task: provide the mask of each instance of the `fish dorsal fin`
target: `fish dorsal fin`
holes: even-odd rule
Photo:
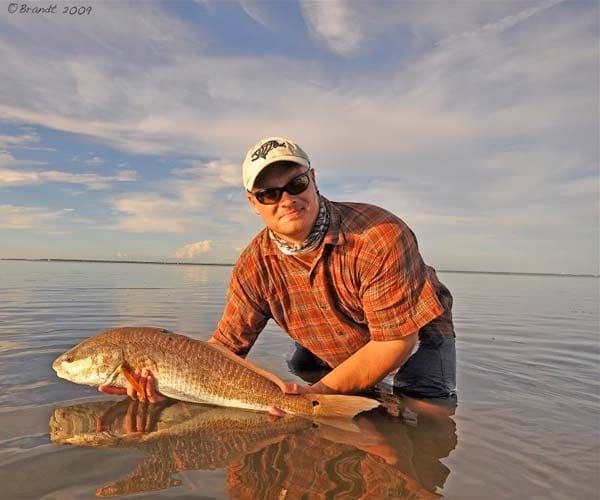
[[[276,384],[281,390],[285,386],[284,382],[274,374],[267,371],[259,367],[235,354],[230,351],[224,346],[215,342],[204,342],[209,347],[217,350],[225,356],[239,364],[251,370]]]

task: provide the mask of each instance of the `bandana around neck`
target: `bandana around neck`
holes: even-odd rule
[[[281,252],[287,255],[300,255],[305,254],[314,250],[320,245],[329,227],[329,214],[323,198],[319,195],[319,213],[314,225],[306,239],[301,243],[297,244],[289,242],[276,235],[273,231],[269,230],[269,234],[271,238],[275,243]]]

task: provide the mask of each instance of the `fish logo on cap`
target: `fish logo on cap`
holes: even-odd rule
[[[261,147],[254,151],[251,157],[251,161],[255,161],[261,158],[265,159],[270,151],[276,148],[283,147],[287,147],[286,143],[281,143],[275,140],[271,140],[261,145]]]

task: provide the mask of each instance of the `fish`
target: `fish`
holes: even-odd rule
[[[102,332],[82,342],[58,357],[52,364],[57,376],[75,383],[94,386],[107,385],[126,387],[128,381],[142,391],[133,375],[134,370],[148,369],[153,375],[157,389],[161,394],[176,400],[261,411],[276,407],[290,414],[318,418],[326,417],[351,418],[360,413],[379,407],[379,402],[368,397],[334,394],[285,394],[280,388],[283,382],[274,375],[245,360],[222,347],[156,327],[121,327]]]

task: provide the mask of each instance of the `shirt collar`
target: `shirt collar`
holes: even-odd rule
[[[341,213],[334,203],[323,197],[330,216],[329,228],[323,239],[322,246],[327,244],[335,246],[344,244],[346,240],[341,225]],[[264,256],[271,255],[275,255],[282,256],[275,243],[269,236],[268,228],[264,228],[261,232],[261,244]]]

